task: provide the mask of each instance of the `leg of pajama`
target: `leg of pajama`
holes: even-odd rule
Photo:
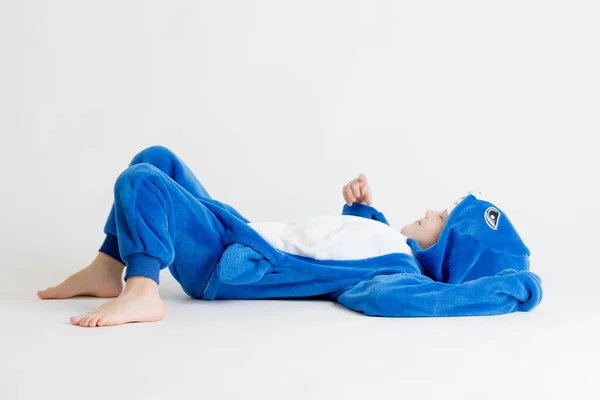
[[[122,275],[125,263],[120,254],[116,228],[115,213],[115,207],[113,203],[104,230],[106,237],[95,259],[85,268],[69,277],[59,285],[38,291],[38,296],[43,299],[63,299],[81,295],[106,298],[115,297],[122,293],[123,288]],[[150,164],[163,172],[195,197],[210,197],[205,189],[187,166],[170,150],[161,146],[153,146],[143,150],[134,156],[129,165],[130,167],[139,164]]]
[[[110,269],[119,272],[119,284],[121,271],[115,265],[127,264],[125,278],[127,285],[121,296],[86,314],[70,318],[73,324],[90,327],[121,324],[129,322],[147,322],[161,320],[165,313],[164,304],[158,295],[159,270],[169,266],[177,280],[181,279],[189,284],[184,289],[192,297],[200,297],[203,286],[208,279],[207,272],[218,260],[223,250],[221,239],[224,229],[216,218],[196,197],[209,197],[208,193],[184,164],[170,150],[160,147],[152,147],[137,155],[130,166],[119,177],[115,185],[115,200],[105,227],[106,239],[98,256],[111,263]]]
[[[225,232],[224,228],[210,210],[179,184],[153,165],[142,163],[131,166],[120,175],[115,185],[114,219],[120,254],[126,265],[125,273],[126,287],[122,295],[91,312],[71,319],[72,324],[90,327],[121,324],[131,322],[150,322],[162,319],[165,313],[165,307],[158,293],[159,274],[161,269],[170,267],[177,279],[192,283],[201,291],[212,272],[210,267],[216,265],[224,249],[221,238]],[[194,287],[188,284],[186,292],[193,291]]]
[[[152,165],[167,175],[195,197],[200,197],[211,198],[206,190],[186,164],[172,151],[162,146],[153,146],[143,150],[133,157],[128,167],[143,163]],[[120,254],[116,229],[115,212],[115,208],[113,204],[105,225],[104,230],[106,237],[99,251],[109,255],[123,264],[125,263]]]

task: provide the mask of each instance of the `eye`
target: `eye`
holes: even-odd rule
[[[493,207],[489,207],[484,214],[485,220],[489,227],[495,230],[497,230],[499,219],[501,215],[499,211]]]

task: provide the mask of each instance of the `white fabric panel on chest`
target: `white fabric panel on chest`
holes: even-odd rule
[[[319,216],[275,222],[254,222],[249,224],[260,236],[277,249],[292,254],[320,260],[353,260],[364,259],[394,253],[403,253],[412,255],[412,251],[406,243],[406,238],[400,232],[381,222],[356,216],[341,215],[337,216]]]

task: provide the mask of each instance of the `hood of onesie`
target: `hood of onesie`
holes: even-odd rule
[[[529,260],[530,252],[518,234],[515,228],[505,213],[497,206],[481,198],[481,194],[470,193],[448,208],[449,218],[437,242],[429,248],[421,250],[415,240],[409,238],[407,242],[423,268],[426,275],[437,281],[447,283],[460,283],[486,276],[493,276],[505,270],[525,271],[529,270]]]

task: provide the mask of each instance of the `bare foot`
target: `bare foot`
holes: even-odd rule
[[[125,290],[120,296],[85,314],[71,317],[70,320],[73,325],[78,325],[84,327],[95,327],[117,325],[133,322],[153,322],[162,320],[166,313],[166,308],[159,295],[158,286],[154,280],[144,277],[132,277],[128,278]]]
[[[57,286],[49,288],[45,290],[36,292],[41,299],[64,299],[80,295],[108,298],[117,296],[123,291],[122,274],[124,265],[106,254],[99,252],[93,262],[88,266],[82,270],[74,274]]]

